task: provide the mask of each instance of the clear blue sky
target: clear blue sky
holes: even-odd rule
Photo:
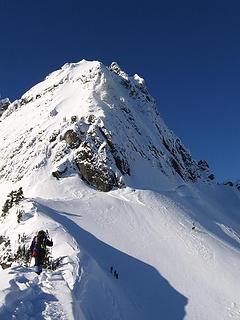
[[[39,1],[27,0],[0,0],[0,33],[1,37],[0,58],[0,92],[3,97],[8,96],[13,100],[20,97],[25,91],[41,80],[50,72],[60,67],[66,62],[75,62],[84,58],[88,60],[99,60],[108,65],[115,60],[129,74],[137,73],[145,78],[150,92],[157,100],[161,115],[167,124],[182,140],[189,149],[195,159],[206,159],[219,181],[240,178],[240,150],[239,146],[240,92],[240,1],[227,0],[223,1],[205,0],[199,1],[187,0],[157,0],[153,1],[131,0],[116,1],[46,0]]]

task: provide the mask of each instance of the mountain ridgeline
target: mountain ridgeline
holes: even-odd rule
[[[42,82],[33,87],[19,99],[10,104],[8,100],[1,108],[1,136],[0,179],[14,182],[46,169],[52,179],[63,179],[72,175],[77,175],[89,185],[101,191],[107,191],[127,185],[132,187],[153,188],[167,180],[175,184],[185,181],[198,181],[211,182],[214,178],[206,161],[195,161],[183,144],[167,127],[161,118],[155,100],[149,93],[143,79],[136,74],[130,78],[115,62],[108,67],[97,61],[90,62],[84,60],[78,63],[66,64],[59,70],[52,73]],[[15,128],[12,133],[10,127]]]

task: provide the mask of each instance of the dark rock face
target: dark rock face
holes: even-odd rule
[[[210,174],[208,177],[209,180],[214,180],[215,178],[214,174]]]
[[[93,115],[89,115],[78,120],[77,117],[71,117],[68,123],[70,127],[74,119],[75,125],[74,130],[69,128],[61,136],[59,131],[53,132],[49,138],[49,142],[58,144],[58,141],[66,141],[65,149],[58,153],[57,154],[57,159],[55,168],[52,172],[52,176],[57,179],[65,178],[68,174],[68,169],[78,171],[81,178],[91,186],[101,191],[107,192],[115,188],[121,188],[124,184],[122,181],[122,176],[126,175],[130,175],[130,169],[123,149],[119,147],[113,139],[109,131],[105,128],[103,123]],[[65,162],[64,157],[71,153],[73,156],[71,162]]]
[[[79,147],[81,142],[81,140],[79,136],[76,132],[71,129],[67,131],[66,131],[63,137],[63,138],[71,149],[75,149]]]
[[[235,181],[237,182],[233,182],[230,180],[223,182],[223,185],[230,187],[234,189],[238,189],[236,190],[240,191],[240,180]]]
[[[232,181],[226,181],[228,182],[224,182],[224,185],[228,186],[233,187],[234,185]]]
[[[120,68],[116,62],[112,62],[109,68],[111,72],[112,71],[115,72],[118,76],[121,72],[121,69]]]
[[[101,191],[107,192],[114,188],[119,186],[117,179],[113,171],[103,163],[101,163],[93,153],[89,146],[85,145],[85,146],[82,150],[78,152],[75,161],[80,173],[81,178],[85,181],[90,185],[96,188]]]
[[[205,173],[207,181],[210,181],[215,179],[214,175],[209,173],[209,166],[207,162],[203,160],[197,162],[193,160],[189,152],[185,148],[179,138],[174,141],[168,140],[163,137],[162,144],[171,155],[170,162],[172,167],[175,171],[183,180],[188,181],[192,181],[194,182],[201,177],[202,173]]]
[[[177,161],[173,158],[172,157],[171,162],[172,166],[175,171],[180,175],[183,180],[184,180],[184,175],[182,174],[183,168],[181,168],[181,167]]]
[[[118,154],[114,153],[113,152],[113,157],[114,157],[117,168],[119,169],[122,174],[125,174],[130,175],[130,169],[128,164],[126,160],[120,157]]]
[[[105,139],[109,147],[111,153],[115,161],[115,163],[117,167],[123,175],[125,174],[130,175],[130,169],[127,161],[124,157],[121,151],[118,151],[113,143],[110,135],[106,129],[106,128],[102,127],[104,128],[99,127],[99,129],[101,133]]]
[[[1,100],[0,98],[0,116],[2,115],[5,110],[7,110],[8,107],[11,103],[9,99],[7,98]]]
[[[52,176],[58,180],[59,180],[59,179],[64,177],[64,173],[67,171],[65,170],[62,172],[58,170],[52,172]]]
[[[130,169],[123,149],[118,146],[112,138],[112,136],[109,131],[105,128],[103,122],[99,123],[99,121],[94,115],[90,115],[85,118],[81,118],[76,124],[75,132],[73,129],[68,129],[60,139],[66,141],[67,147],[74,150],[74,159],[75,167],[79,172],[81,178],[91,186],[101,191],[107,192],[115,188],[123,187],[123,183],[121,180],[121,176],[130,175]],[[65,172],[62,167],[61,169],[57,168],[52,174],[55,178],[59,179],[65,176]]]
[[[56,141],[57,138],[60,132],[61,131],[54,131],[49,138],[49,141],[50,143]]]
[[[74,169],[70,161],[65,159],[66,160],[61,161],[57,166],[56,165],[52,172],[52,176],[58,180],[61,178],[64,178],[69,176]]]
[[[209,167],[208,163],[204,160],[200,160],[199,162],[198,160],[198,166],[202,168],[204,170],[209,169]]]

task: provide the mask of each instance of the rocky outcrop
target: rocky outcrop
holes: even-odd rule
[[[240,191],[240,180],[238,180],[235,182],[234,182],[230,180],[226,180],[228,181],[224,181],[223,184],[224,185],[228,187],[230,187],[239,191]]]
[[[234,185],[235,184],[231,181],[227,181],[223,183],[226,187],[227,186],[233,187]]]
[[[3,99],[0,99],[0,117],[2,116],[3,112],[7,110],[8,107],[11,103],[9,99],[7,98]]]
[[[63,136],[63,140],[65,140],[67,144],[71,149],[75,149],[79,147],[81,142],[81,140],[78,134],[78,133],[71,129],[70,129],[66,131]]]
[[[117,178],[113,171],[105,164],[103,162],[99,162],[92,152],[89,146],[84,146],[77,154],[75,161],[80,173],[81,178],[85,181],[90,185],[101,191],[107,192],[114,188],[119,186]]]
[[[176,172],[183,180],[188,181],[195,181],[199,179],[204,176],[206,180],[211,181],[215,179],[214,174],[210,173],[209,166],[207,162],[203,160],[197,161],[193,160],[189,152],[178,138],[174,141],[170,139],[166,140],[163,136],[163,145],[166,149],[169,154],[170,152],[170,162],[173,168]]]
[[[237,181],[235,185],[238,190],[240,191],[240,181]]]
[[[75,154],[75,161],[76,165],[79,170],[81,178],[90,185],[101,191],[107,192],[116,187],[122,187],[123,184],[120,178],[121,175],[129,175],[130,171],[126,160],[123,155],[119,152],[116,144],[112,141],[110,133],[105,128],[93,123],[93,120],[91,116],[87,121],[92,123],[87,132],[81,134],[81,138],[83,141],[80,145]],[[79,127],[85,127],[82,122]]]
[[[67,171],[70,166],[70,165],[69,161],[65,161],[61,162],[54,168],[52,172],[52,176],[57,179],[64,178],[66,175]]]

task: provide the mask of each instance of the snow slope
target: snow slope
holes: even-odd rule
[[[143,85],[143,80],[136,76],[131,79],[116,66],[113,74],[97,62],[82,62],[72,65],[67,65],[33,88],[4,112],[0,125],[1,155],[0,205],[4,203],[9,192],[23,186],[25,199],[11,209],[5,219],[1,221],[0,236],[10,240],[12,253],[16,252],[22,235],[28,246],[37,230],[47,229],[54,243],[51,253],[54,259],[60,258],[60,264],[55,271],[45,270],[40,277],[35,274],[32,265],[25,267],[15,261],[10,268],[0,270],[0,319],[102,319],[106,320],[181,319],[240,319],[239,277],[240,249],[240,194],[236,188],[217,184],[209,178],[210,173],[204,162],[198,163],[193,160],[176,137],[167,128],[155,111],[153,99],[146,92],[136,91],[130,98],[119,84],[120,76],[133,91],[134,80]],[[88,141],[93,133],[101,140],[97,153],[99,157],[95,165],[103,162],[123,184],[121,188],[113,187],[109,192],[102,192],[91,186],[91,181],[83,181],[74,160],[82,144],[70,148],[65,140],[59,139],[70,128],[78,133],[82,140]],[[131,174],[120,170],[112,153],[107,149],[108,137],[103,138],[95,128],[104,128],[110,133],[116,149],[129,166]],[[116,105],[119,95],[133,115],[134,125],[130,125]],[[150,142],[152,147],[156,145],[162,153],[157,156],[149,150]],[[172,155],[181,168],[180,175],[174,168],[171,161]],[[140,93],[144,95],[138,100],[150,98],[147,103],[133,103]],[[110,265],[119,272],[119,279],[115,278],[110,271]],[[120,125],[116,119],[121,119],[124,130],[116,131]],[[51,174],[56,171],[65,173],[59,178]],[[83,87],[78,83],[84,74],[86,79]],[[103,73],[96,84],[96,70]],[[161,134],[151,125],[158,123]],[[125,148],[124,142],[131,140],[132,144]],[[53,132],[58,132],[56,139],[52,141]],[[86,121],[92,113],[95,120]],[[18,223],[17,218],[20,211],[23,215]],[[75,114],[79,120],[70,121]],[[6,253],[0,242],[1,253]],[[163,140],[170,142],[165,147]],[[193,222],[197,227],[192,230]],[[11,124],[16,130],[10,130]],[[197,178],[193,179],[193,172]]]
[[[64,257],[62,266],[54,272],[45,271],[42,277],[34,276],[30,269],[17,266],[2,271],[6,283],[1,284],[3,306],[0,313],[2,319],[10,319],[13,314],[19,319],[30,319],[34,314],[45,319],[215,319],[239,319],[239,265],[240,231],[237,227],[238,211],[232,204],[239,204],[239,195],[221,186],[183,185],[175,189],[158,192],[129,189],[111,191],[107,194],[85,188],[72,178],[67,178],[71,181],[57,182],[56,190],[61,187],[62,193],[48,191],[49,198],[39,197],[28,201],[34,201],[36,210],[32,217],[19,224],[13,222],[13,215],[5,224],[7,228],[4,234],[12,234],[12,227],[17,234],[26,229],[29,242],[36,227],[48,229],[54,240],[53,257]],[[119,272],[118,280],[111,275],[109,269],[112,264]],[[191,230],[193,220],[196,224],[196,230]]]

